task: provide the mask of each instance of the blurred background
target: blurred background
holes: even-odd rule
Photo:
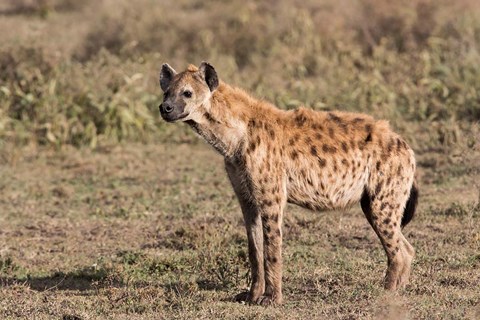
[[[0,145],[4,159],[12,146],[43,145],[58,147],[65,145],[96,147],[103,142],[164,140],[196,143],[193,135],[183,127],[164,124],[159,120],[158,107],[161,97],[157,79],[160,65],[166,61],[180,72],[190,63],[197,64],[206,59],[215,66],[222,80],[241,87],[286,109],[304,105],[317,109],[335,109],[364,112],[389,120],[398,131],[406,136],[417,152],[439,151],[448,153],[472,148],[477,139],[480,114],[480,2],[473,0],[423,0],[401,1],[373,0],[283,0],[279,1],[187,0],[140,1],[112,0],[1,0],[0,7]]]

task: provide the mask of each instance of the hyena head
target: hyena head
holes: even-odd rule
[[[198,68],[191,64],[184,72],[178,73],[168,64],[163,64],[160,73],[160,86],[164,93],[164,98],[162,103],[159,107],[162,118],[168,122],[192,120],[197,120],[207,111],[210,105],[209,100],[215,90],[218,86],[219,82],[215,69],[211,65],[206,62],[202,62]]]

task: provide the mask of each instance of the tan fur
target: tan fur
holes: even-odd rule
[[[282,302],[282,228],[283,212],[287,201],[314,210],[344,208],[359,202],[367,194],[369,202],[364,209],[367,219],[379,237],[389,258],[385,285],[386,289],[394,289],[407,283],[415,250],[402,235],[400,222],[414,181],[415,165],[414,153],[401,137],[391,131],[387,122],[375,120],[368,115],[339,112],[318,112],[304,108],[288,111],[281,110],[269,103],[254,98],[242,90],[221,82],[211,93],[202,81],[205,77],[194,67],[189,67],[186,71],[177,75],[169,90],[179,92],[185,87],[194,88],[197,102],[187,105],[189,116],[183,120],[225,157],[225,167],[241,206],[246,224],[253,281],[250,291],[242,297],[252,303],[266,304]]]

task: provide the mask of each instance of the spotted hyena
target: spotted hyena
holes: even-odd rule
[[[210,64],[203,62],[198,68],[191,65],[179,74],[166,63],[161,67],[160,84],[165,97],[159,108],[162,118],[168,122],[182,121],[190,126],[223,156],[227,173],[242,209],[246,227],[252,276],[252,283],[249,291],[238,295],[238,299],[257,304],[282,304],[282,222],[284,209],[287,202],[314,210],[344,208],[359,202],[368,221],[380,239],[388,258],[388,264],[384,288],[394,290],[405,285],[409,277],[411,263],[415,252],[402,233],[402,229],[412,218],[416,208],[418,192],[414,182],[415,160],[413,151],[401,137],[390,129],[386,121],[378,121],[367,115],[341,112],[317,112],[303,107],[290,111],[281,110],[267,102],[256,99],[244,91],[219,81],[216,71]]]

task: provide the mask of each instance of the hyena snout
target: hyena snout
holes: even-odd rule
[[[168,113],[172,112],[174,110],[173,106],[167,103],[161,103],[159,107],[161,114]]]
[[[188,115],[185,111],[185,105],[183,104],[177,104],[166,101],[164,101],[159,107],[160,113],[163,119],[168,122],[172,122],[183,118],[187,116]]]

